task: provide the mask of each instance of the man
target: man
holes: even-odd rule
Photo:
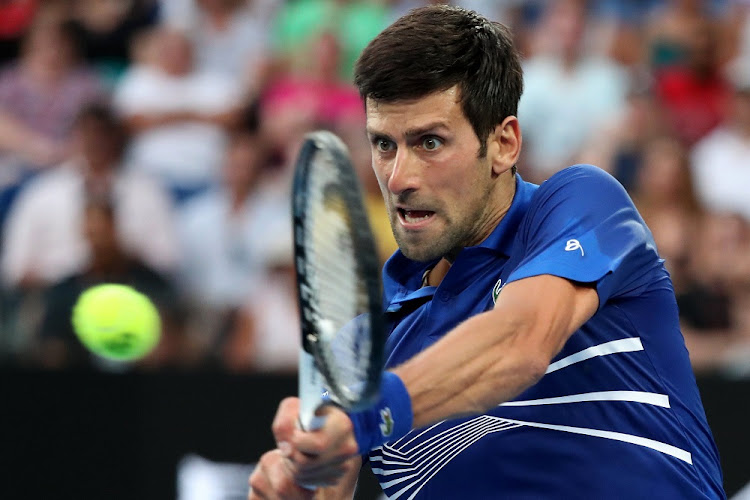
[[[116,207],[117,229],[124,248],[158,271],[168,274],[175,269],[179,254],[170,201],[163,189],[148,176],[131,170],[122,160],[125,138],[123,126],[108,105],[93,103],[84,107],[77,116],[72,128],[72,157],[55,169],[39,176],[19,197],[8,218],[0,260],[0,271],[4,284],[11,289],[47,286],[85,269],[90,262],[91,254],[84,237],[85,200],[93,196],[111,197]]]
[[[593,166],[575,166],[558,173],[540,186],[526,183],[514,172],[522,141],[516,110],[522,87],[521,69],[507,29],[461,8],[437,6],[412,11],[374,39],[358,60],[356,81],[366,101],[368,135],[372,143],[373,165],[381,185],[400,250],[385,264],[384,286],[389,335],[381,401],[371,410],[349,415],[332,406],[320,411],[327,416],[323,429],[306,433],[296,428],[298,399],[283,400],[272,427],[279,448],[264,455],[250,480],[252,498],[311,498],[313,493],[297,485],[321,485],[320,498],[350,498],[362,455],[370,464],[389,498],[723,498],[719,463],[679,329],[673,289],[649,232],[621,185]],[[392,425],[379,427],[379,412],[392,415]]]

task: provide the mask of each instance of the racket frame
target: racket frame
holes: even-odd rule
[[[292,204],[294,248],[301,330],[301,345],[299,366],[300,426],[307,431],[322,427],[324,420],[315,414],[321,406],[331,401],[347,410],[363,409],[371,405],[378,394],[383,365],[385,336],[378,255],[364,204],[360,184],[344,143],[332,133],[327,131],[317,131],[306,135],[296,163],[292,192]],[[307,211],[309,178],[316,156],[324,150],[331,154],[334,161],[329,167],[337,169],[336,180],[342,187],[336,191],[342,197],[351,220],[349,227],[358,275],[366,291],[369,313],[369,330],[371,337],[369,363],[360,399],[352,399],[342,395],[347,393],[339,385],[330,365],[334,360],[327,360],[325,350],[318,344],[324,341],[320,331],[322,319],[315,307],[315,291],[306,272],[308,261],[305,226],[310,215]]]

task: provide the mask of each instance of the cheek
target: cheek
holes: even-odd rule
[[[372,163],[372,169],[379,185],[381,190],[385,190],[390,175],[387,166],[383,163],[373,160]]]

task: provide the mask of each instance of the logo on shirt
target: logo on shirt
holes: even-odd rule
[[[381,423],[379,424],[380,430],[383,436],[386,437],[390,436],[392,434],[394,426],[394,422],[391,411],[389,407],[384,407],[386,408],[380,410]]]
[[[502,289],[505,285],[502,281],[502,279],[498,279],[498,280],[494,286],[491,293],[493,302],[493,304],[496,304],[496,301]]]
[[[580,250],[583,257],[584,255],[584,251],[580,243],[577,239],[571,239],[566,242],[565,251],[571,251]]]

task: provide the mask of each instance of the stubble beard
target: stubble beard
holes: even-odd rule
[[[474,210],[467,212],[461,220],[445,219],[445,228],[436,235],[425,234],[415,235],[405,234],[403,228],[398,227],[399,221],[395,214],[390,217],[393,235],[402,253],[411,260],[422,262],[427,262],[450,255],[454,255],[464,247],[479,244],[477,233],[485,214],[483,208],[488,201],[486,195],[479,200]],[[438,213],[433,216],[437,217]]]
[[[412,237],[403,234],[393,227],[394,237],[402,253],[411,260],[422,262],[426,262],[431,261],[452,253],[457,249],[463,247],[464,235],[459,233],[456,227],[449,227],[436,238],[431,238],[426,235],[421,235],[416,237]]]

